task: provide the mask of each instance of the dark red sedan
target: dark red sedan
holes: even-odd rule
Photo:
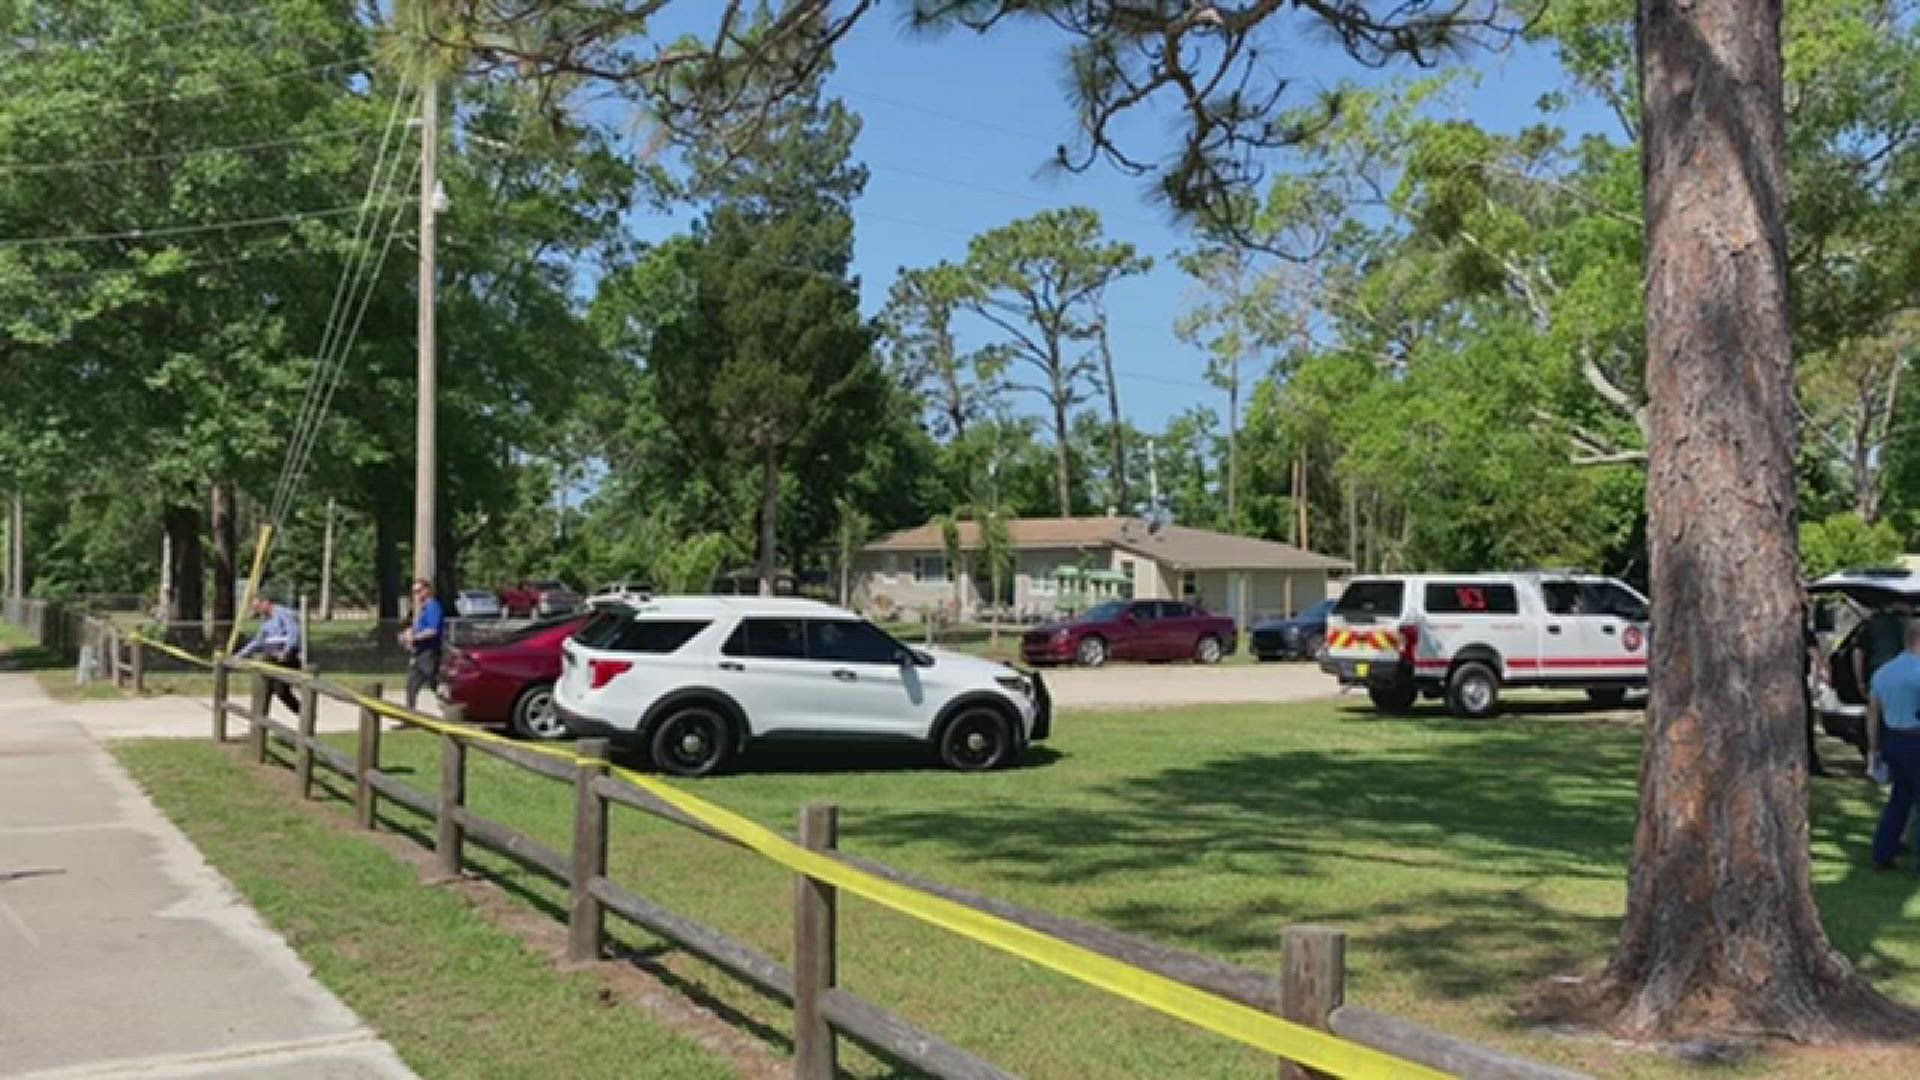
[[[1234,652],[1239,637],[1232,619],[1213,615],[1182,602],[1158,600],[1110,601],[1093,607],[1075,619],[1035,629],[1022,636],[1022,659],[1037,665],[1073,662],[1086,666],[1100,666],[1110,659],[1153,661],[1190,659],[1202,663],[1215,663]]]
[[[562,644],[588,621],[587,614],[537,622],[498,642],[454,648],[448,653],[438,693],[443,703],[462,706],[468,720],[479,723],[507,724],[517,734],[528,739],[549,740],[564,737],[567,730],[553,711],[553,685],[562,672]]]

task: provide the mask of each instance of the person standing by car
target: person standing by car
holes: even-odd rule
[[[236,655],[237,659],[259,658],[263,662],[275,666],[298,670],[301,641],[299,620],[293,612],[262,595],[256,597],[253,606],[255,616],[262,620],[262,625],[251,640]],[[297,716],[301,705],[286,681],[268,679],[272,692]],[[270,712],[270,698],[264,708]]]
[[[411,652],[406,689],[406,704],[409,709],[415,708],[421,687],[436,690],[443,644],[445,621],[443,609],[434,597],[431,584],[426,579],[415,579],[412,588],[414,604],[414,620],[410,628],[402,632],[401,641]]]
[[[1874,611],[1862,627],[1852,659],[1857,683],[1863,694],[1869,689],[1872,679],[1880,667],[1901,655],[1905,650],[1906,631],[1913,612],[1912,603],[1901,600]]]
[[[1871,858],[1876,869],[1891,869],[1920,789],[1920,625],[1910,625],[1905,634],[1903,653],[1883,665],[1873,674],[1867,721],[1869,749],[1867,770],[1872,777],[1884,766],[1893,786],[1874,836]]]

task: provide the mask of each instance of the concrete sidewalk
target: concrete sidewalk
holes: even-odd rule
[[[29,673],[0,673],[0,1075],[34,1077],[317,1077],[359,1080],[412,1076],[394,1052],[316,980],[296,956],[153,806],[89,731],[139,735],[195,721],[202,737],[211,730],[206,706],[190,701],[60,705],[49,700]],[[105,720],[108,713],[133,712],[140,705],[145,718]]]
[[[63,718],[77,724],[90,734],[103,739],[162,737],[212,738],[211,698],[169,694],[154,695],[57,704]],[[357,731],[358,708],[320,696],[316,727],[322,734]],[[250,699],[251,676],[234,678],[231,700],[244,704]],[[269,715],[284,723],[294,723],[294,715],[280,700],[271,700]],[[422,692],[418,711],[429,716],[440,716],[438,701],[431,693]],[[228,738],[244,737],[249,726],[243,721],[229,717]],[[382,697],[396,704],[404,704],[404,691],[388,689]],[[389,730],[406,726],[387,719],[383,724]]]

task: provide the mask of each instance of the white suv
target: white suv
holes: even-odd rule
[[[600,735],[645,747],[660,770],[681,776],[703,776],[719,769],[752,738],[907,739],[932,744],[945,764],[960,770],[985,770],[1008,764],[1050,733],[1052,704],[1040,676],[972,656],[912,649],[850,612],[819,602],[790,598],[664,597],[606,606],[564,646],[563,670],[555,694],[556,712],[575,735]]]
[[[1376,708],[1389,713],[1409,712],[1418,697],[1444,698],[1454,715],[1477,718],[1496,714],[1502,687],[1533,687],[1584,690],[1597,705],[1618,706],[1629,691],[1647,686],[1649,605],[1645,597],[1616,579],[1575,574],[1522,573],[1467,575],[1418,575],[1358,578],[1349,583],[1330,615],[1322,668],[1348,686],[1365,686]]]

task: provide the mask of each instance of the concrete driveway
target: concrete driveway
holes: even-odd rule
[[[1099,669],[1049,668],[1042,672],[1058,709],[1158,708],[1188,705],[1297,702],[1337,696],[1337,682],[1309,662],[1206,665],[1186,663],[1113,665]]]

